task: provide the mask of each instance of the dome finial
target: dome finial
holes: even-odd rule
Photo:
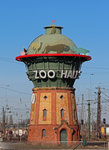
[[[45,31],[46,29],[45,34],[61,34],[61,30],[63,27],[55,25],[56,24],[52,24],[49,26],[44,27]],[[56,22],[56,20],[52,20],[51,22],[54,23],[52,22]]]

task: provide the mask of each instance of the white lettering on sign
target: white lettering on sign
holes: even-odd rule
[[[39,79],[40,78],[44,79],[47,78],[47,77],[52,79],[55,78],[56,74],[54,70],[44,71],[46,70],[39,70],[41,71],[34,70],[36,71],[32,71],[35,72],[35,79]],[[60,78],[66,78],[67,79],[68,78],[75,79],[79,78],[79,76],[81,72],[80,70],[61,70],[60,73],[61,73]]]
[[[46,71],[42,70],[40,71],[39,72],[39,76],[43,79],[47,78],[46,77]]]
[[[73,71],[71,70],[62,70],[61,73],[61,78],[72,78],[73,79],[78,78],[81,72],[80,70]]]
[[[39,78],[37,70],[32,72],[35,72],[35,79],[38,79]]]
[[[48,77],[50,78],[54,78],[55,76],[55,72],[53,70],[49,70],[48,73]]]
[[[63,69],[61,72],[61,78],[67,78],[67,70],[64,71]]]
[[[44,70],[40,70],[39,73],[36,69],[35,71],[32,72],[35,72],[35,79],[39,79],[40,78],[45,79],[46,77],[53,78],[55,77],[55,71],[54,70],[50,70],[47,72]]]
[[[67,78],[73,78],[73,75],[72,70],[69,70],[67,76]]]

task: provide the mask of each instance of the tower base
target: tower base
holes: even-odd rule
[[[77,114],[76,104],[75,95],[75,89],[71,88],[35,88],[34,90],[33,88],[33,93],[35,96],[35,100],[32,102],[31,107],[30,123],[28,131],[28,141],[33,143],[40,144],[38,143],[49,144],[62,144],[67,145],[65,144],[71,145],[76,143],[73,141],[79,141],[80,139],[80,135],[78,123]]]

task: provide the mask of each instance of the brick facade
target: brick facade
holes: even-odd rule
[[[36,88],[32,90],[35,95],[35,99],[34,103],[31,104],[31,109],[30,122],[28,134],[28,141],[30,142],[43,143],[43,142],[56,144],[60,144],[60,133],[62,129],[65,129],[67,133],[67,141],[76,141],[80,140],[80,136],[78,122],[76,105],[75,96],[75,90],[72,88]],[[43,115],[43,111],[45,108],[47,113],[45,118]],[[61,110],[63,109],[63,114],[61,114]],[[43,132],[44,129],[44,134]]]

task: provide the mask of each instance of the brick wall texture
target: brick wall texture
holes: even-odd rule
[[[33,89],[33,93],[35,94],[35,101],[31,105],[30,123],[28,131],[28,141],[30,142],[43,143],[43,142],[56,144],[60,144],[61,140],[60,134],[63,129],[66,130],[67,136],[67,141],[76,141],[80,140],[80,136],[78,122],[77,112],[75,96],[75,90],[72,88],[37,88]],[[44,110],[46,110],[46,114],[44,114]]]

